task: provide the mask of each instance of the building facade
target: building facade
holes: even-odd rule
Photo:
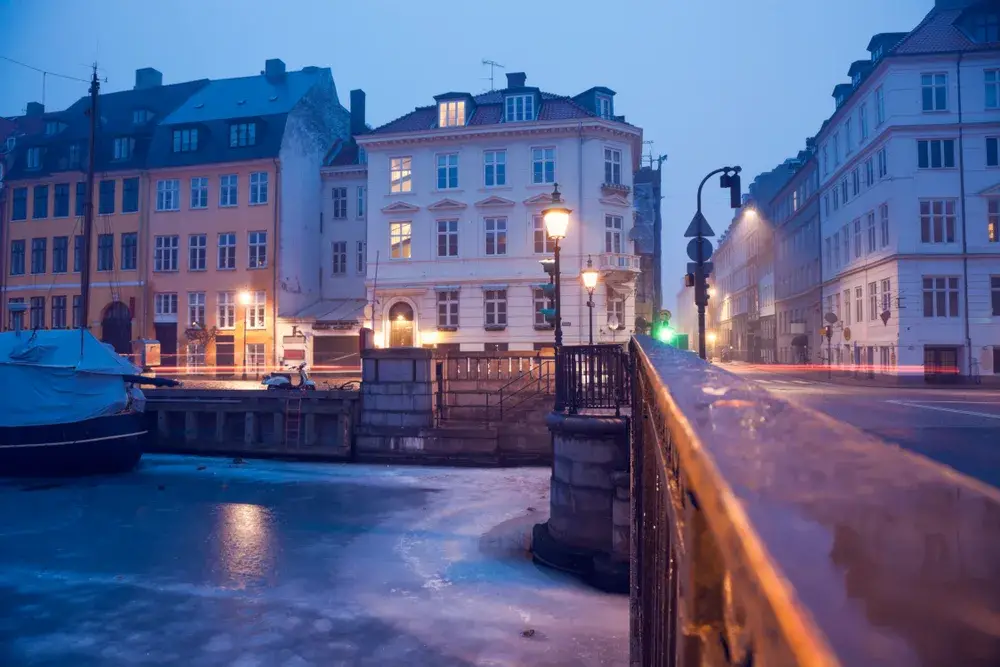
[[[913,32],[875,35],[868,47],[870,58],[850,66],[851,81],[834,89],[836,110],[818,134],[823,250],[823,310],[838,321],[832,342],[834,363],[874,372],[943,378],[962,374],[1000,374],[1000,179],[1000,15],[994,3],[940,0]]]
[[[640,272],[636,280],[635,319],[637,332],[648,331],[662,307],[662,219],[661,212],[662,190],[662,164],[665,159],[661,158],[641,167],[635,174],[633,195],[635,212],[635,223],[632,234],[635,252],[640,257]]]
[[[599,86],[573,97],[557,96],[527,85],[524,73],[509,73],[505,89],[475,96],[464,93],[438,95],[433,106],[423,107],[356,139],[367,155],[368,177],[367,301],[373,305],[369,317],[377,346],[435,345],[446,350],[532,350],[552,346],[552,327],[540,310],[550,305],[541,287],[548,279],[539,261],[553,256],[554,244],[545,232],[541,211],[551,204],[556,183],[565,205],[573,210],[566,238],[561,241],[562,312],[565,343],[586,343],[589,313],[578,275],[590,259],[602,272],[593,310],[595,342],[624,342],[634,329],[635,290],[640,263],[633,247],[632,180],[641,149],[641,131],[614,113],[614,91]]]

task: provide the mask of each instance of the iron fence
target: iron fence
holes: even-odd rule
[[[628,356],[623,346],[614,344],[595,345],[572,345],[562,346],[557,350],[556,373],[556,391],[555,410],[575,413],[583,409],[613,409],[619,416],[621,407],[629,404],[631,397],[631,383]]]

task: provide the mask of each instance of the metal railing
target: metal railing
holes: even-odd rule
[[[554,358],[536,353],[453,353],[435,359],[436,386],[435,393],[435,423],[454,421],[478,421],[491,422],[503,419],[529,400],[538,396],[552,395],[554,387]]]
[[[556,376],[556,391],[555,410],[575,413],[582,409],[603,410],[613,409],[616,415],[620,415],[620,408],[629,404],[631,396],[628,356],[623,346],[612,344],[593,345],[566,345],[557,349]]]
[[[641,259],[639,255],[620,253],[602,253],[599,258],[599,268],[602,270],[620,270],[636,272],[641,271]]]

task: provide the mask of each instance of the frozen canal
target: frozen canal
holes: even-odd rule
[[[151,665],[282,667],[357,665],[456,666],[582,666],[627,664],[628,599],[597,593],[565,577],[533,565],[525,549],[532,524],[547,518],[548,469],[483,470],[290,463],[148,455],[137,473],[121,477],[42,482],[0,482],[0,667],[89,667]]]

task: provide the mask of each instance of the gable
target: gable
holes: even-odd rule
[[[541,193],[525,200],[523,203],[530,206],[546,206],[552,204],[552,198],[551,193]]]
[[[419,207],[406,202],[398,201],[381,208],[382,213],[412,213],[418,211]]]
[[[511,207],[515,205],[514,201],[494,195],[486,198],[475,203],[475,206],[479,208],[492,208]]]
[[[428,206],[427,209],[433,211],[440,211],[459,210],[467,208],[467,204],[449,198],[445,198]]]

